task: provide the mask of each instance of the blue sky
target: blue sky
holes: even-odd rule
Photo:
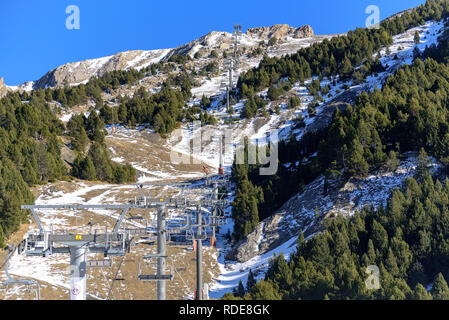
[[[402,10],[422,4],[424,0],[279,0],[239,1],[235,0],[221,1],[212,0],[188,1],[166,0],[107,0],[41,0],[37,1],[9,0],[0,0],[0,77],[5,77],[5,84],[16,85],[26,81],[38,79],[48,71],[64,63],[105,56],[128,50],[145,50],[177,47],[212,31],[232,31],[233,24],[241,24],[244,31],[248,28],[284,23],[297,27],[306,24],[311,25],[316,34],[329,34],[346,32],[357,27],[364,27],[367,16],[365,10],[368,5],[378,5],[381,19]],[[80,30],[70,30],[66,29],[66,8],[70,5],[77,5],[80,10]]]

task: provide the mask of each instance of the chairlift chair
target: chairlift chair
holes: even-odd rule
[[[143,256],[139,259],[138,270],[138,279],[142,281],[171,281],[174,279],[174,275],[175,271],[173,261],[170,257],[166,256],[163,256],[155,254],[152,254]],[[170,274],[161,275],[153,274],[143,274],[142,272],[141,265],[144,260],[157,259],[159,258],[165,258],[169,260],[170,262],[170,268],[171,266]],[[149,263],[155,270],[157,267],[157,261],[155,262],[151,262]]]
[[[180,234],[169,234],[169,239],[167,243],[168,246],[173,247],[185,247],[190,245],[191,243],[192,242],[188,241],[186,235]],[[180,238],[183,237],[185,241],[182,241],[178,238]]]
[[[11,247],[13,248],[8,247],[6,248],[10,250],[7,256],[6,260],[4,264],[5,272],[7,278],[8,279],[1,283],[4,287],[5,285],[5,290],[7,293],[9,285],[24,285],[28,287],[27,290],[31,292],[31,287],[34,287],[34,290],[36,290],[36,296],[37,300],[40,300],[40,286],[38,282],[34,280],[28,279],[18,279],[12,278],[8,271],[9,261],[15,250],[15,246]],[[23,240],[18,246],[18,254],[21,254],[25,249],[25,243]],[[5,296],[6,298],[6,293]]]
[[[191,229],[187,236],[187,239],[192,240],[205,240],[207,237],[206,227],[202,225],[201,226],[203,232],[202,233],[200,237],[196,232],[198,227],[197,225],[192,225],[188,228]]]

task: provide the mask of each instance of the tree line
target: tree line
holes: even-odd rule
[[[27,218],[27,212],[20,209],[21,204],[33,204],[34,198],[30,191],[29,186],[46,183],[65,178],[67,172],[60,155],[60,144],[59,136],[63,134],[65,128],[62,122],[58,120],[45,98],[42,91],[36,91],[28,95],[28,100],[24,100],[22,96],[17,92],[9,94],[0,100],[0,247],[4,246],[6,240],[13,232],[17,231],[21,223],[25,222]]]
[[[383,47],[389,47],[393,42],[393,36],[404,32],[409,29],[423,24],[429,20],[438,20],[449,17],[449,1],[428,0],[425,4],[392,19],[386,20],[381,23],[379,29],[358,28],[349,32],[344,36],[334,37],[301,49],[296,53],[279,58],[265,55],[258,67],[251,69],[239,77],[236,94],[241,98],[249,99],[244,114],[245,118],[256,116],[258,108],[263,108],[265,104],[255,104],[250,100],[255,100],[256,94],[267,87],[271,93],[269,99],[274,100],[288,91],[292,84],[298,82],[302,83],[313,76],[321,80],[327,78],[333,81],[339,79],[344,81],[352,79],[354,83],[363,82],[369,75],[378,73],[384,70],[378,55],[374,57],[372,56]],[[312,105],[319,101],[320,96],[314,95],[315,99]]]

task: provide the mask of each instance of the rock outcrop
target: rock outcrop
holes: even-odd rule
[[[48,72],[34,84],[34,88],[59,87],[78,84],[88,81],[91,77],[100,76],[108,72],[118,70],[125,70],[131,68],[139,69],[160,61],[172,50],[170,49],[164,49],[162,50],[156,50],[144,51],[140,50],[132,51],[120,52],[111,56],[95,59],[84,60],[84,61],[65,64]]]
[[[8,90],[8,89],[4,83],[4,82],[3,78],[0,78],[0,98],[4,97],[7,94]]]
[[[308,185],[304,191],[290,198],[276,213],[259,224],[255,230],[233,248],[228,254],[227,259],[243,262],[272,250],[294,237],[298,236],[301,230],[306,238],[321,230],[321,221],[335,214],[350,215],[365,206],[384,207],[392,189],[399,187],[406,178],[415,174],[416,170],[416,154],[410,154],[408,158],[402,162],[395,172],[382,172],[363,179],[353,178],[348,180],[341,178],[328,182],[327,194],[324,193],[324,177],[320,177]],[[431,172],[437,174],[440,166],[437,162],[433,161]]]
[[[269,27],[265,27],[251,28],[246,31],[247,36],[256,37],[262,40],[268,40],[274,37],[274,38],[281,39],[285,37],[291,37],[297,39],[312,37],[314,34],[313,29],[309,25],[305,25],[298,28],[292,27],[286,24],[279,24]]]
[[[134,68],[139,69],[169,58],[175,54],[182,55],[188,55],[193,58],[197,52],[203,57],[208,57],[213,50],[217,52],[221,58],[223,51],[230,48],[232,40],[232,33],[212,31],[212,32],[177,48],[145,51],[139,50],[122,52],[106,57],[65,64],[50,71],[34,83],[33,89],[52,87],[62,87],[66,85],[75,85],[86,82],[92,77],[102,76],[106,72],[117,70],[126,70],[130,68]],[[249,47],[258,46],[261,41],[269,40],[274,37],[278,39],[288,37],[298,39],[312,37],[314,34],[312,28],[307,25],[295,28],[285,24],[281,24],[268,27],[252,28],[242,35],[242,47]]]

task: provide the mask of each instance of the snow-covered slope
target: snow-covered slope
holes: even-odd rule
[[[392,190],[400,187],[407,178],[414,175],[416,168],[416,155],[410,155],[401,161],[397,170],[393,172],[379,172],[363,179],[340,180],[331,182],[328,194],[323,194],[324,176],[309,184],[303,192],[294,196],[273,216],[261,222],[254,232],[234,250],[225,250],[219,260],[222,272],[214,289],[219,296],[237,286],[241,279],[245,284],[249,269],[258,272],[265,271],[268,265],[267,259],[275,253],[283,252],[287,257],[295,248],[295,241],[301,230],[307,238],[319,231],[319,224],[322,218],[331,214],[351,215],[365,206],[384,206]],[[409,30],[394,37],[394,42],[390,48],[390,53],[386,55],[386,47],[380,51],[382,64],[386,67],[386,71],[376,76],[369,77],[365,83],[355,85],[350,82],[346,83],[351,87],[345,92],[337,94],[337,90],[341,91],[344,84],[338,81],[336,86],[331,86],[330,96],[317,109],[317,116],[310,118],[306,107],[311,98],[306,88],[296,84],[293,89],[302,99],[303,103],[294,112],[302,115],[306,124],[305,128],[295,129],[292,120],[277,125],[281,130],[281,136],[287,138],[292,134],[299,140],[305,131],[325,125],[330,121],[335,101],[344,101],[349,92],[354,97],[361,91],[382,87],[382,83],[388,75],[393,74],[402,64],[410,64],[413,60],[413,51],[416,46],[422,51],[425,47],[437,43],[437,38],[443,31],[444,25],[442,21],[428,21],[423,25]],[[415,30],[419,32],[421,40],[419,44],[414,43]],[[437,171],[439,166],[433,158],[433,172]],[[317,207],[320,218],[315,217]]]
[[[160,61],[170,53],[172,49],[163,49],[159,50],[141,51],[142,50],[121,52],[110,56],[94,59],[85,60],[80,62],[69,63],[54,69],[50,71],[34,83],[34,88],[41,88],[61,86],[66,84],[75,85],[85,83],[92,77],[100,76],[107,72],[117,70],[127,70],[131,68],[140,69]]]
[[[50,71],[39,79],[26,85],[9,87],[13,90],[26,89],[30,85],[34,88],[60,87],[66,85],[76,85],[87,82],[91,77],[100,76],[109,71],[118,70],[126,70],[131,68],[140,69],[169,58],[176,54],[183,55],[187,55],[192,58],[198,53],[203,61],[209,61],[213,59],[209,56],[213,49],[220,55],[231,47],[232,37],[231,33],[213,31],[208,34],[179,47],[146,51],[140,50],[120,52],[109,56],[65,64]],[[287,25],[276,25],[265,28],[258,28],[248,29],[247,33],[242,34],[242,47],[247,49],[258,47],[261,42],[267,41],[273,37],[287,40],[287,45],[282,45],[279,50],[272,50],[271,55],[282,55],[286,53],[295,51],[311,42],[321,41],[324,37],[314,37],[312,29],[308,26],[304,26],[297,28],[291,27]],[[305,41],[298,41],[305,38]]]

